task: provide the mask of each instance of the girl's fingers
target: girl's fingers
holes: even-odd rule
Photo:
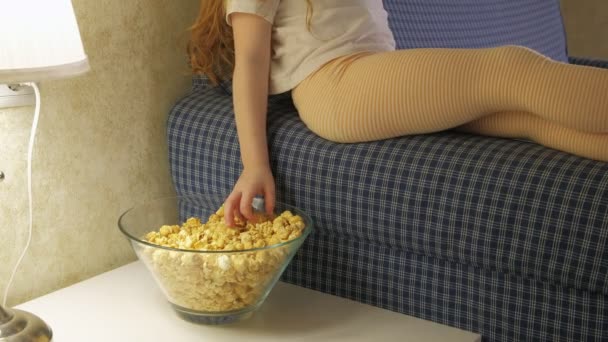
[[[244,215],[247,220],[252,220],[253,218],[253,211],[252,204],[254,196],[254,195],[250,193],[246,193],[242,195],[240,202],[240,212]]]
[[[270,187],[266,189],[265,188],[264,201],[266,213],[269,215],[272,215],[274,211],[275,201],[275,195],[274,188],[272,187]]]
[[[241,198],[241,193],[232,193],[226,200],[224,204],[224,217],[226,225],[230,227],[235,227],[235,222],[234,217],[243,218],[239,211],[239,205]]]

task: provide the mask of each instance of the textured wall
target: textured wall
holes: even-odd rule
[[[569,54],[573,56],[584,56],[595,57],[608,60],[608,0],[562,0],[561,5],[568,38]]]
[[[42,92],[42,108],[33,161],[34,223],[33,241],[12,287],[9,305],[24,301],[116,267],[134,259],[134,255],[116,225],[119,214],[137,201],[150,197],[172,193],[164,138],[165,120],[170,104],[188,89],[189,79],[184,56],[183,33],[194,18],[197,10],[197,1],[150,0],[103,0],[99,1],[73,0],[85,49],[89,57],[92,70],[88,74],[72,79],[43,82],[39,84]],[[33,106],[0,110],[0,168],[8,177],[0,185],[0,301],[12,267],[25,243],[27,226],[26,153],[30,127],[33,116]]]

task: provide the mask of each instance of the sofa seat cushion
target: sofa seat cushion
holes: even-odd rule
[[[308,130],[298,117],[289,94],[271,97],[269,104],[269,144],[279,200],[296,206],[312,214],[319,232],[414,253],[580,289],[608,294],[608,165],[550,149],[530,142],[448,132],[357,144],[336,144],[323,139]],[[177,193],[217,193],[228,195],[241,172],[240,155],[232,111],[232,98],[218,88],[208,88],[204,79],[197,79],[193,91],[173,107],[168,122],[168,144],[172,175]]]
[[[398,49],[419,48],[479,48],[503,45],[519,45],[526,46],[558,61],[567,62],[566,40],[565,31],[558,1],[553,0],[384,0],[384,5],[389,14],[389,24],[394,34]]]

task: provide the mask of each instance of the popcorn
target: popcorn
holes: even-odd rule
[[[221,255],[218,259],[218,266],[224,271],[228,270],[231,266],[231,263],[229,257],[226,255]]]
[[[232,251],[232,253],[197,253],[173,251],[147,247],[138,252],[139,256],[153,271],[170,301],[177,305],[191,310],[212,312],[238,310],[256,304],[290,253],[290,246],[282,246],[270,249],[247,251],[254,248],[261,248],[285,242],[300,237],[305,226],[303,218],[286,210],[275,218],[258,213],[255,222],[245,222],[237,220],[237,228],[227,227],[224,223],[224,210],[222,206],[216,213],[211,215],[206,223],[197,218],[190,218],[180,226],[176,225],[165,225],[145,235],[144,239],[153,244],[186,250],[213,251]]]

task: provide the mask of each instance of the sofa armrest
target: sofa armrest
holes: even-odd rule
[[[604,68],[608,69],[608,61],[604,60],[594,59],[583,57],[569,57],[569,63],[572,64],[590,66],[595,67]]]

